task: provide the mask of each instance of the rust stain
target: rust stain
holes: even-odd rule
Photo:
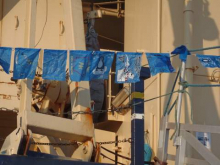
[[[0,84],[4,84],[15,85],[17,83],[11,82],[0,82]]]
[[[93,122],[93,118],[91,114],[89,114],[84,116],[87,118],[88,122],[92,124]],[[88,106],[85,110],[85,112],[90,112],[91,113],[91,110]]]
[[[84,144],[84,146],[88,146],[88,142],[87,140]]]
[[[76,89],[77,88],[79,87],[79,83],[77,82],[75,82]]]
[[[77,82],[75,82],[75,93],[76,97],[75,95],[77,101],[78,98],[78,96],[79,90],[78,92],[79,88],[79,83]]]
[[[1,97],[2,95],[3,99],[10,100],[11,100],[11,96],[10,95],[6,95],[0,94]]]

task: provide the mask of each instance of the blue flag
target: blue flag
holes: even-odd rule
[[[40,49],[36,49],[22,48],[15,48],[14,66],[13,78],[16,79],[26,79],[24,78],[34,79],[38,62],[39,55]]]
[[[204,67],[214,68],[216,67],[220,68],[220,56],[206,55],[196,55],[200,62]]]
[[[93,79],[108,79],[110,69],[111,69],[112,64],[114,57],[115,52],[107,52],[95,51],[97,52],[93,52],[92,57],[91,70],[90,77],[91,81]]]
[[[170,53],[175,54],[179,54],[179,58],[182,59],[180,60],[186,62],[187,58],[188,55],[192,55],[191,54],[187,48],[186,46],[182,45],[176,48],[175,49],[173,52]]]
[[[70,61],[69,65],[70,71],[70,77],[71,81],[89,81],[90,79],[90,68],[92,57],[92,51],[83,51],[71,50],[70,53]]]
[[[51,50],[45,49],[44,52],[43,72],[43,76],[42,74],[43,79],[51,80],[64,81],[66,80],[66,71],[65,73],[66,68],[67,52],[67,50]]]
[[[11,56],[12,48],[6,47],[0,47],[0,64],[6,73],[9,74],[10,66]]]
[[[115,82],[118,83],[134,83],[140,81],[139,76],[140,78],[141,60],[142,53],[133,53],[119,52],[118,54],[117,52],[116,63],[116,73]]]
[[[150,69],[151,75],[153,76],[159,73],[171,73],[175,71],[175,70],[172,66],[171,64],[170,57],[169,53],[146,53]]]

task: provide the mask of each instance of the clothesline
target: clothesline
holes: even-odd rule
[[[5,72],[9,74],[12,51],[14,51],[14,62],[13,79],[22,79],[26,78],[33,79],[35,75],[38,64],[39,52],[43,50],[43,71],[42,78],[49,80],[66,81],[66,70],[67,60],[69,57],[69,66],[67,67],[69,70],[69,76],[71,81],[89,81],[93,79],[108,79],[109,72],[112,65],[115,54],[116,54],[116,68],[115,77],[116,83],[134,83],[139,81],[139,78],[141,66],[141,58],[142,54],[145,54],[149,63],[149,67],[152,77],[159,73],[171,73],[176,72],[172,65],[170,59],[171,58],[179,55],[180,60],[185,61],[187,60],[187,56],[192,54],[189,52],[193,52],[220,48],[220,46],[199,49],[189,50],[183,45],[174,50],[171,55],[168,53],[160,53],[130,52],[99,51],[90,51],[68,50],[37,49],[26,48],[22,48],[0,47],[0,64],[3,68]],[[208,67],[213,68],[215,67],[220,68],[220,56],[204,55],[196,55],[200,62],[204,67]]]

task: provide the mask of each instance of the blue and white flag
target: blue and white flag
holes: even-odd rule
[[[111,69],[112,64],[114,57],[115,52],[108,52],[96,51],[92,53],[92,58],[90,78],[91,80],[94,79],[108,79],[110,69]]]
[[[220,56],[208,55],[196,55],[202,65],[202,66],[210,68],[216,68],[216,67],[220,68]]]
[[[34,79],[38,62],[39,55],[40,49],[36,49],[22,48],[15,48],[14,66],[13,77],[15,79],[26,79],[24,78]]]
[[[70,53],[70,61],[69,65],[70,71],[70,77],[71,81],[78,81],[76,82],[83,81],[89,81],[90,79],[90,68],[92,57],[92,51],[85,51],[71,50]]]
[[[6,47],[0,47],[0,64],[6,73],[9,74],[10,66],[11,56],[12,48]]]
[[[134,83],[140,81],[139,76],[140,76],[141,64],[141,59],[142,53],[134,53],[118,52],[116,58],[116,73],[115,82],[118,83]]]
[[[152,76],[154,76],[159,73],[171,73],[175,71],[175,70],[172,66],[171,64],[170,57],[169,53],[146,53],[149,65],[150,71]]]
[[[43,76],[42,74],[43,79],[52,80],[61,81],[65,81],[66,79],[66,71],[65,73],[66,68],[67,52],[67,50],[53,50],[45,49],[44,52],[43,70]]]

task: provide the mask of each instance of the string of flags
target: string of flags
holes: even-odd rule
[[[115,52],[101,51],[89,51],[69,50],[69,76],[71,81],[88,81],[96,79],[108,79],[109,74],[112,64],[114,60]],[[141,61],[142,53],[130,52],[117,52],[116,55],[116,66],[115,83],[134,83],[139,81],[141,66]],[[19,48],[15,48],[13,76],[14,79],[26,79],[24,78],[34,79],[38,65],[39,53],[41,49]],[[47,80],[66,81],[66,70],[67,58],[68,50],[56,50],[44,49],[43,67],[43,71],[42,78]],[[151,76],[154,76],[159,73],[170,73],[175,72],[170,60],[170,53],[145,53],[148,60]],[[0,64],[4,71],[9,75],[11,56],[12,52],[12,48],[8,47],[0,47]],[[206,67],[212,68],[216,67],[220,68],[220,56],[208,55],[197,55],[197,57],[203,66]],[[179,54],[180,61],[186,61],[188,55],[191,55],[187,48],[183,45],[176,48],[171,54]]]

